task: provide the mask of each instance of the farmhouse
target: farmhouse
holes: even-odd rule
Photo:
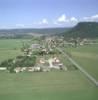
[[[33,49],[37,49],[41,48],[41,45],[39,44],[32,44],[30,48]]]
[[[59,69],[63,69],[63,63],[61,63],[59,59],[56,57],[52,58],[51,58],[47,61],[49,62],[49,66],[50,68]]]
[[[6,70],[8,68],[4,67],[0,67],[0,70]]]

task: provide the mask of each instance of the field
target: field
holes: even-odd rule
[[[72,70],[70,71],[63,71],[45,72],[35,72],[31,73],[25,72],[16,74],[14,73],[12,74],[5,71],[0,71],[0,100],[97,100],[98,98],[98,88],[92,83],[78,70]],[[86,53],[87,51],[89,56],[95,53],[95,54],[97,58],[98,50],[97,46],[85,46],[82,47],[76,48],[67,48],[68,52],[69,50],[71,54],[72,52],[72,56],[79,64],[83,65],[84,64],[85,66],[82,67],[87,67],[86,71],[87,69],[93,76],[94,74],[97,80],[98,73],[97,75],[98,70],[96,65],[98,65],[97,60],[94,59],[98,59],[94,56],[90,57],[87,58]],[[23,40],[16,39],[18,40],[0,40],[0,61],[4,60],[5,59],[14,57],[22,53],[20,52],[21,42]],[[82,60],[85,58],[85,59],[89,59],[89,62],[91,63],[95,63],[92,61],[96,61],[95,65],[93,66],[97,69],[95,70],[93,70],[93,69],[90,63],[86,66],[86,61],[88,63],[86,60]],[[62,58],[63,61],[67,59]],[[82,53],[84,54],[81,54]],[[85,57],[86,55],[86,58]],[[93,59],[95,60],[92,60]],[[93,62],[90,62],[91,61]]]
[[[90,74],[97,80],[98,80],[98,44],[91,44],[93,45],[88,45],[82,46],[75,48],[66,48],[65,50],[71,54],[73,59],[75,59],[76,63],[77,61],[79,65],[80,65]]]
[[[52,100],[56,99],[57,100],[79,100],[97,100],[98,97],[97,92],[98,94],[98,89],[91,84],[80,72],[76,71],[73,71],[69,72],[58,72],[40,73],[26,73],[12,74],[1,72],[0,73],[0,99],[3,100],[28,100],[26,99],[30,100],[34,99],[35,100]]]
[[[16,57],[16,56],[21,54],[21,50],[19,49],[23,46],[22,45],[23,40],[24,42],[28,40],[16,39],[1,39],[0,42],[0,62],[9,58],[13,58]]]

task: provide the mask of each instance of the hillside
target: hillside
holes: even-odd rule
[[[77,38],[77,37],[84,38],[94,38],[98,37],[98,22],[81,22],[77,24],[77,25],[67,32],[64,32],[63,34],[66,38],[70,37]]]
[[[68,28],[46,28],[36,29],[30,28],[26,28],[24,29],[1,29],[0,32],[0,38],[18,38],[29,37],[39,35],[49,35],[61,33],[65,32],[67,29]]]

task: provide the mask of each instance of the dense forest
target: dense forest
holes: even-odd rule
[[[81,22],[79,23],[74,27],[67,32],[62,33],[61,35],[64,35],[65,38],[72,38],[70,37],[75,38],[79,37],[82,38],[98,38],[98,22]]]

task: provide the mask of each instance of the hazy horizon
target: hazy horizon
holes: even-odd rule
[[[85,21],[93,21],[98,22],[98,8],[97,6],[98,0],[0,0],[0,29],[8,29],[25,28],[47,28],[64,27],[72,27],[78,23],[78,22]]]

